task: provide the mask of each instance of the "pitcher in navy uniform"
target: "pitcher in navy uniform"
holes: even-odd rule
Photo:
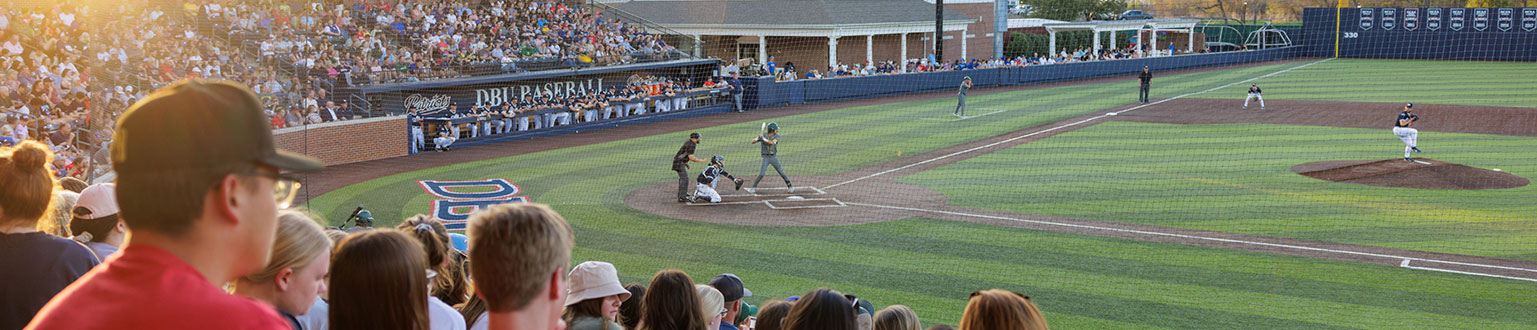
[[[1420,118],[1416,115],[1411,113],[1414,104],[1410,103],[1405,106],[1402,112],[1398,114],[1393,129],[1394,134],[1400,138],[1406,145],[1403,158],[1407,161],[1414,161],[1410,156],[1411,152],[1422,152],[1417,146],[1417,129],[1409,127]]]

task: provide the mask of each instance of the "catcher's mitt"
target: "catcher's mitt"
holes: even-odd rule
[[[734,181],[735,185],[735,189],[739,191],[744,183],[744,180],[740,179],[735,179]]]

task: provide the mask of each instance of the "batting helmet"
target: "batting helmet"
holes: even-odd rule
[[[771,132],[776,132],[779,128],[777,124],[778,123],[772,123],[772,122],[767,125],[767,130]]]
[[[724,157],[720,155],[713,155],[711,159],[711,163],[718,166],[723,166],[724,164]]]

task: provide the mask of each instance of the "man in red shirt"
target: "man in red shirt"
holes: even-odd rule
[[[304,171],[321,169],[319,160],[276,150],[270,127],[265,123],[258,98],[247,88],[234,83],[188,80],[165,87],[134,105],[119,118],[110,150],[117,175],[117,193],[121,218],[131,229],[130,238],[118,256],[96,268],[55,296],[34,318],[26,329],[288,329],[292,326],[267,305],[251,299],[229,295],[220,288],[222,284],[259,270],[267,264],[276,229],[276,212],[290,202],[298,186],[281,171]]]

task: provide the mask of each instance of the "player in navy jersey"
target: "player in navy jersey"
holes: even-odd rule
[[[1400,138],[1406,145],[1403,158],[1407,161],[1414,161],[1410,156],[1411,152],[1422,152],[1417,146],[1417,129],[1410,127],[1420,118],[1416,115],[1411,113],[1414,105],[1411,103],[1406,105],[1401,113],[1397,115],[1393,129],[1394,134]]]

